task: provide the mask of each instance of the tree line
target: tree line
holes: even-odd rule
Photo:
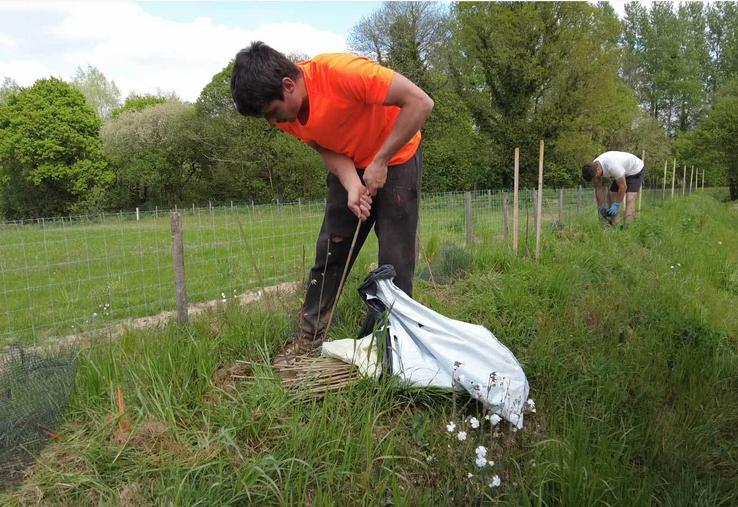
[[[706,170],[708,184],[729,184],[733,200],[738,198],[738,145],[734,142],[738,121],[738,9],[733,2],[627,4],[622,21],[609,5],[578,2],[460,2],[450,6],[431,2],[387,2],[353,28],[348,41],[350,49],[406,75],[433,96],[436,106],[424,129],[425,192],[511,186],[511,151],[520,146],[522,185],[532,185],[537,175],[537,147],[539,139],[546,140],[546,186],[578,185],[580,166],[604,150],[645,151],[653,182],[661,179],[657,164],[673,157]],[[206,202],[294,200],[321,197],[326,173],[317,154],[259,119],[243,118],[236,113],[228,89],[232,62],[225,62],[193,103],[182,101],[173,94],[133,95],[121,102],[119,88],[95,67],[80,68],[69,83],[49,76],[24,89],[7,77],[0,87],[0,216],[10,219]],[[296,61],[307,55],[291,55]]]

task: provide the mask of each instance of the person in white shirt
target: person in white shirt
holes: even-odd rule
[[[594,161],[583,165],[582,170],[582,176],[585,181],[593,181],[599,214],[614,225],[619,221],[619,212],[624,199],[627,199],[625,222],[628,223],[632,222],[635,216],[636,199],[643,182],[646,171],[644,161],[631,153],[616,151],[608,151],[598,156]],[[604,188],[603,178],[608,178],[612,180],[607,201]]]

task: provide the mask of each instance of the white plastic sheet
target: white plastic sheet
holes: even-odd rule
[[[448,318],[418,303],[393,284],[394,270],[389,266],[382,266],[369,275],[360,291],[368,306],[378,312],[384,310],[388,335],[387,352],[381,364],[384,371],[418,387],[441,387],[463,389],[489,409],[519,428],[523,428],[523,413],[530,388],[522,368],[513,354],[485,327]],[[364,374],[378,375],[377,345],[374,336],[370,335],[359,340],[342,340],[324,343],[323,354],[356,364]],[[375,336],[383,334],[380,329]]]

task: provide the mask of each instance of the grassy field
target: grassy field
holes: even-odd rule
[[[60,220],[0,226],[0,346],[15,342],[41,344],[51,338],[108,326],[122,319],[153,315],[175,307],[169,214],[148,212],[137,217],[135,213],[108,214],[82,218],[73,222]],[[228,299],[260,286],[300,280],[314,260],[314,244],[322,220],[323,203],[203,209],[182,208],[188,296],[190,302]],[[424,197],[421,218],[421,237],[427,239],[433,236],[458,243],[465,242],[464,194],[460,193]],[[475,238],[483,243],[499,241],[503,234],[501,193],[477,193],[473,202]],[[557,192],[552,190],[546,201],[547,221],[557,220]],[[372,234],[364,250],[365,258],[376,258],[376,237]],[[566,205],[567,213],[576,213],[576,195],[569,193]],[[521,212],[521,234],[525,232],[526,206]],[[527,192],[522,199],[530,201]]]
[[[416,299],[448,316],[485,325],[518,356],[528,376],[538,413],[529,415],[523,431],[513,432],[504,424],[472,430],[466,420],[479,415],[478,407],[448,394],[413,390],[388,381],[362,381],[345,391],[314,400],[283,389],[267,364],[295,325],[281,307],[226,305],[187,327],[126,334],[120,341],[81,352],[76,394],[59,442],[48,445],[22,485],[0,494],[2,505],[477,505],[738,505],[738,248],[738,210],[701,195],[647,209],[639,223],[624,230],[602,229],[594,222],[583,220],[547,233],[541,262],[512,257],[505,245],[473,249],[474,259],[469,275],[443,287],[418,281]],[[352,337],[364,313],[355,290],[368,265],[358,264],[342,301],[332,338]],[[107,415],[114,412],[116,385],[121,385],[131,429],[123,430]],[[474,448],[484,444],[494,465],[479,469],[474,462]],[[466,429],[469,438],[462,442],[445,428],[450,421]],[[252,377],[234,381],[230,372]],[[500,487],[489,487],[495,475],[500,478]],[[249,369],[237,360],[254,361]]]

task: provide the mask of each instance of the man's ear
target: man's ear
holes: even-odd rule
[[[294,93],[294,92],[296,88],[296,84],[294,80],[292,78],[288,77],[284,77],[282,80],[282,88],[284,93],[290,93],[288,94]]]

